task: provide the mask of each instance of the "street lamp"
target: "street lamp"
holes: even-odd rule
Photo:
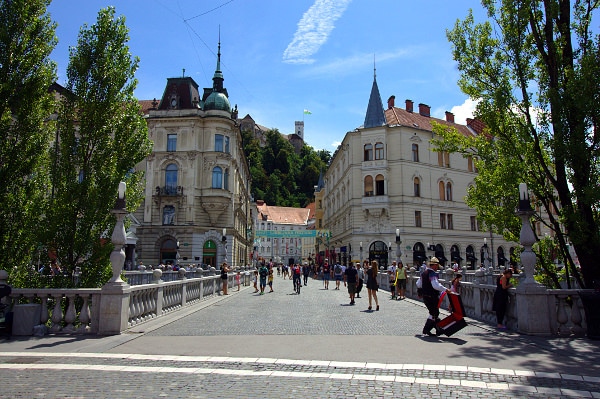
[[[487,238],[484,237],[483,252],[483,263],[484,267],[488,268],[489,266],[489,258],[487,242]]]
[[[223,228],[222,233],[222,241],[224,248],[224,262],[227,262],[227,241],[226,232],[226,228]]]
[[[362,267],[363,259],[363,244],[361,241],[359,244],[360,259],[361,265]]]
[[[397,228],[396,231],[396,252],[397,262],[400,262],[402,253],[401,246],[402,241],[400,235],[400,229]]]
[[[532,246],[536,241],[534,233],[530,223],[530,219],[534,212],[531,206],[530,199],[526,183],[519,183],[519,207],[516,213],[522,219],[522,225],[520,233],[520,243],[524,248],[521,254],[521,262],[523,266],[525,274],[525,279],[521,281],[518,288],[523,290],[527,287],[534,287],[539,288],[541,285],[535,281],[534,277],[535,271],[536,255],[532,250]]]

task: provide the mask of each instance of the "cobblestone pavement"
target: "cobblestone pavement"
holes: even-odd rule
[[[274,293],[256,295],[251,287],[212,299],[141,325],[122,335],[110,337],[65,337],[57,336],[0,341],[0,398],[287,398],[291,397],[322,398],[563,398],[600,397],[600,343],[584,339],[529,337],[514,333],[499,333],[488,325],[469,320],[469,326],[451,337],[430,338],[419,335],[427,313],[420,301],[390,301],[388,292],[380,291],[380,311],[367,311],[367,299],[362,297],[351,307],[345,289],[334,290],[335,283],[331,281],[329,290],[324,290],[321,282],[313,280],[297,295],[292,293],[292,281],[275,277]]]

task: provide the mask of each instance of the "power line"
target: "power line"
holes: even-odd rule
[[[197,15],[193,17],[186,19],[184,19],[184,23],[185,22],[207,14],[220,8],[234,1],[235,0],[230,0],[214,8],[203,13]]]

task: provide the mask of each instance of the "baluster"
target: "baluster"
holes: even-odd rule
[[[579,296],[571,295],[572,300],[571,313],[572,330],[573,334],[578,336],[583,335],[585,331],[582,326],[583,317],[579,306],[580,300]]]
[[[131,327],[135,325],[135,307],[134,302],[135,304],[134,295],[135,297],[135,292],[131,292],[129,296],[129,309],[128,322],[128,326]]]
[[[63,319],[63,316],[61,306],[62,294],[56,294],[52,296],[54,297],[55,303],[52,313],[51,319],[52,321],[52,325],[50,329],[51,332],[60,332],[61,328],[61,324]]]
[[[557,308],[557,312],[558,332],[557,330],[558,335],[568,335],[568,329],[566,328],[566,324],[568,321],[568,317],[566,308],[567,304],[566,305],[566,300],[567,294],[559,294],[556,296],[558,301]]]
[[[73,324],[76,320],[75,301],[75,294],[71,294],[66,296],[67,303],[67,307],[64,318],[66,325],[63,329],[63,332],[69,333],[75,332],[75,328]]]
[[[136,324],[138,324],[142,321],[140,316],[141,314],[142,308],[141,304],[140,291],[136,291],[133,296],[134,302],[134,319]]]
[[[142,312],[143,318],[144,321],[148,320],[151,318],[150,311],[150,291],[148,290],[144,290],[143,295],[143,308]]]
[[[83,300],[83,304],[80,311],[79,318],[80,325],[76,332],[85,333],[89,331],[90,327],[89,327],[91,320],[91,315],[89,305],[89,295],[80,296]]]
[[[42,307],[41,309],[40,320],[40,324],[41,324],[45,325],[49,318],[48,305],[48,297],[49,296],[45,295],[41,297],[40,298]]]

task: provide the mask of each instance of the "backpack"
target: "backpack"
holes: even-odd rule
[[[339,264],[335,266],[334,270],[335,274],[341,274],[342,272],[342,268]]]
[[[262,267],[259,271],[260,276],[262,277],[266,277],[268,273],[268,269],[266,267]]]
[[[301,270],[300,267],[296,266],[298,267],[295,267],[294,272],[294,274],[299,275],[301,274]]]

